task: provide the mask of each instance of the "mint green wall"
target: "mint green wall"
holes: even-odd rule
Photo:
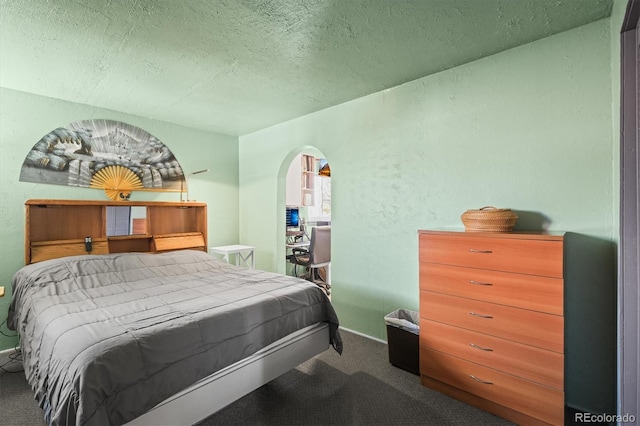
[[[18,182],[20,168],[28,151],[40,138],[53,129],[83,119],[102,118],[120,121],[142,128],[157,137],[171,149],[186,172],[210,168],[209,173],[196,175],[189,179],[190,198],[208,203],[209,245],[220,245],[238,243],[238,138],[180,126],[84,105],[24,93],[0,88],[0,184],[0,285],[4,285],[7,293],[0,301],[0,321],[5,320],[11,294],[10,285],[11,276],[24,264],[24,202],[29,199],[39,198],[66,199],[107,199],[102,191],[53,185]],[[134,192],[131,198],[135,200],[155,200],[180,201],[179,193]],[[17,340],[0,335],[0,350],[12,347]],[[1,331],[9,333],[3,324]]]
[[[332,169],[332,298],[344,327],[378,338],[385,339],[384,315],[398,308],[418,309],[417,229],[461,226],[459,215],[467,209],[491,205],[516,209],[522,216],[517,228],[562,230],[577,233],[568,243],[572,248],[584,243],[590,250],[572,250],[567,261],[567,285],[573,286],[566,298],[583,297],[566,303],[571,323],[567,325],[567,401],[577,407],[614,413],[615,379],[615,293],[615,241],[617,237],[617,206],[613,202],[617,184],[612,173],[617,157],[612,128],[612,94],[610,21],[601,21],[303,117],[240,138],[240,240],[257,247],[258,267],[282,270],[284,237],[279,224],[283,221],[283,165],[305,145],[321,149]],[[602,343],[593,356],[581,354],[589,350],[588,341]],[[589,369],[604,370],[598,378]],[[580,260],[587,257],[595,262],[586,265]],[[597,384],[599,390],[583,390]]]
[[[18,182],[19,167],[31,146],[49,130],[82,119],[106,117],[142,127],[168,144],[186,170],[212,169],[190,181],[192,197],[209,205],[209,242],[216,245],[239,242],[256,246],[257,264],[261,269],[284,271],[284,179],[290,160],[301,150],[318,149],[332,166],[333,299],[344,327],[378,338],[385,339],[383,315],[398,308],[418,309],[417,229],[460,226],[459,216],[465,209],[491,205],[513,208],[521,213],[520,229],[537,228],[544,222],[549,229],[570,231],[569,245],[576,249],[567,260],[567,285],[573,287],[568,299],[567,402],[597,412],[611,412],[611,342],[610,317],[615,314],[615,301],[608,300],[615,285],[615,246],[617,238],[618,180],[616,69],[617,26],[606,19],[595,23],[239,138],[239,152],[234,138],[121,113],[0,88],[0,239],[0,282],[6,286],[23,261],[24,201],[31,198],[105,199],[99,191]],[[134,199],[179,200],[178,194],[134,193]],[[10,296],[0,299],[0,320],[5,318]],[[16,340],[0,337],[0,350],[12,346]]]

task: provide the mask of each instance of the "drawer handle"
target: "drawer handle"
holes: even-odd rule
[[[481,318],[486,319],[491,319],[494,317],[489,315],[484,315],[473,312],[469,312],[470,315]]]
[[[479,378],[473,375],[470,375],[469,377],[478,382],[485,384],[492,385],[493,383],[494,382],[487,381]]]
[[[481,282],[473,280],[469,280],[469,283],[474,285],[487,286],[491,286],[494,284],[486,282]]]
[[[470,343],[469,345],[474,348],[484,351],[492,351],[494,350],[490,348],[486,348],[473,343]]]
[[[473,249],[469,249],[469,252],[474,253],[492,254],[492,250],[485,250]]]

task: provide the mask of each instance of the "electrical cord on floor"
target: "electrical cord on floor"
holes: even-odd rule
[[[18,345],[14,346],[15,352],[14,352],[8,356],[8,361],[4,362],[0,367],[0,371],[4,373],[20,373],[24,371],[22,360],[22,356],[21,351]],[[11,366],[15,366],[19,367],[16,369],[12,368],[10,369],[6,368]]]
[[[22,364],[22,358],[20,349],[18,345],[14,347],[15,351],[8,356],[8,360],[0,365],[0,371],[4,373],[18,373],[24,371]],[[2,329],[4,326],[6,329],[7,317],[0,324],[0,334],[6,337],[12,337],[10,338],[18,337],[18,333],[9,334],[5,333]],[[10,369],[6,368],[13,365],[19,366],[18,370],[13,368]]]

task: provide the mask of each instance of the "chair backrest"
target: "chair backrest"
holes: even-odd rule
[[[331,226],[317,226],[312,228],[309,250],[311,257],[311,264],[317,264],[326,263],[331,261]]]

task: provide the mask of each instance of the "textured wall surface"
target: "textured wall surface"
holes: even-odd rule
[[[474,59],[496,52],[474,41],[495,24],[490,19],[458,8],[428,15],[430,20],[463,19],[442,26],[444,44],[427,55],[406,42],[398,9],[388,8],[369,11],[376,20],[349,27],[347,11],[316,21],[325,2],[300,2],[287,10],[285,2],[264,2],[255,10],[240,5],[233,22],[224,19],[200,35],[193,29],[206,23],[186,20],[194,11],[219,20],[217,8],[206,9],[206,2],[131,2],[131,16],[113,10],[103,13],[90,9],[91,1],[67,2],[80,10],[75,14],[51,4],[35,1],[2,3],[0,95],[0,240],[0,282],[6,286],[23,259],[24,201],[30,198],[104,199],[98,191],[18,182],[19,168],[29,148],[49,130],[79,119],[108,118],[138,125],[166,142],[187,170],[212,169],[191,182],[191,196],[209,204],[210,244],[242,243],[256,246],[258,268],[284,271],[284,177],[290,161],[298,152],[315,147],[332,165],[334,301],[344,327],[385,339],[383,315],[398,308],[418,309],[417,229],[460,226],[459,216],[465,209],[491,205],[516,209],[521,217],[518,228],[564,230],[574,233],[568,269],[569,300],[567,401],[592,411],[612,412],[615,330],[610,330],[615,312],[615,245],[617,238],[617,111],[615,58],[617,45],[615,25],[603,20],[249,134],[238,139],[193,128],[221,129],[237,134],[314,110],[383,88],[368,82],[407,66],[405,81],[422,76],[424,65],[456,47],[446,43],[460,40],[469,45]],[[495,8],[503,32],[492,43],[502,51],[506,40],[524,34],[522,25],[532,20],[544,30],[554,21],[535,1],[526,1],[524,20],[512,19],[504,8]],[[238,28],[251,26],[272,48],[256,51]],[[384,55],[360,46],[354,36],[365,36],[394,53]],[[568,15],[584,11],[577,2],[555,1]],[[75,92],[76,104],[6,89],[7,87],[63,99]],[[7,7],[23,18],[25,28],[17,28],[8,21]],[[234,33],[239,43],[223,46],[215,35]],[[0,321],[4,317],[10,297],[0,298]],[[18,4],[44,8],[39,18]],[[392,20],[391,33],[370,31]],[[604,16],[612,2],[593,1]],[[205,60],[205,50],[219,49],[222,56]],[[439,23],[409,19],[428,30]],[[0,336],[0,350],[16,342]],[[246,107],[248,99],[264,103],[262,108]],[[157,199],[178,200],[177,195],[160,194]],[[147,28],[142,41],[134,35],[142,27]],[[78,48],[85,38],[94,48]],[[461,33],[467,22],[471,26],[464,39]],[[349,9],[357,2],[336,2]],[[142,117],[182,123],[185,127]],[[31,48],[24,47],[25,40],[36,41]],[[587,12],[586,21],[599,18]],[[364,71],[357,71],[355,64],[364,64]],[[135,199],[154,196],[142,192]]]
[[[582,27],[257,132],[240,138],[240,235],[243,243],[258,246],[258,265],[267,269],[284,267],[284,232],[272,228],[284,208],[281,183],[283,166],[303,146],[316,146],[330,162],[332,173],[332,246],[333,300],[344,327],[385,339],[384,315],[398,308],[418,309],[417,229],[462,226],[459,217],[466,209],[491,205],[516,209],[521,217],[518,229],[545,229],[569,231],[586,237],[582,240],[592,243],[583,253],[573,252],[567,282],[574,290],[569,295],[581,295],[570,310],[573,319],[567,330],[569,367],[568,402],[596,410],[612,410],[615,396],[615,340],[615,275],[616,208],[613,204],[613,165],[617,157],[612,137],[611,45],[608,19]],[[597,355],[582,357],[590,338],[603,344]],[[599,376],[582,374],[590,369],[605,371]],[[580,322],[590,314],[595,320]]]
[[[112,119],[140,127],[157,137],[171,149],[187,173],[209,167],[209,173],[192,176],[189,180],[190,198],[208,203],[209,245],[223,245],[238,242],[238,146],[237,138],[147,119],[107,110],[4,89],[0,90],[0,211],[0,285],[4,285],[7,293],[0,301],[0,322],[5,319],[11,296],[10,283],[13,274],[24,265],[24,234],[25,214],[24,202],[29,199],[87,199],[108,200],[103,191],[99,190],[22,182],[18,182],[21,165],[32,146],[43,136],[53,129],[81,119],[99,118]],[[157,200],[180,201],[179,193],[134,192],[131,198],[135,200]],[[0,335],[0,350],[13,347],[17,340]],[[3,323],[0,331],[8,332]]]

